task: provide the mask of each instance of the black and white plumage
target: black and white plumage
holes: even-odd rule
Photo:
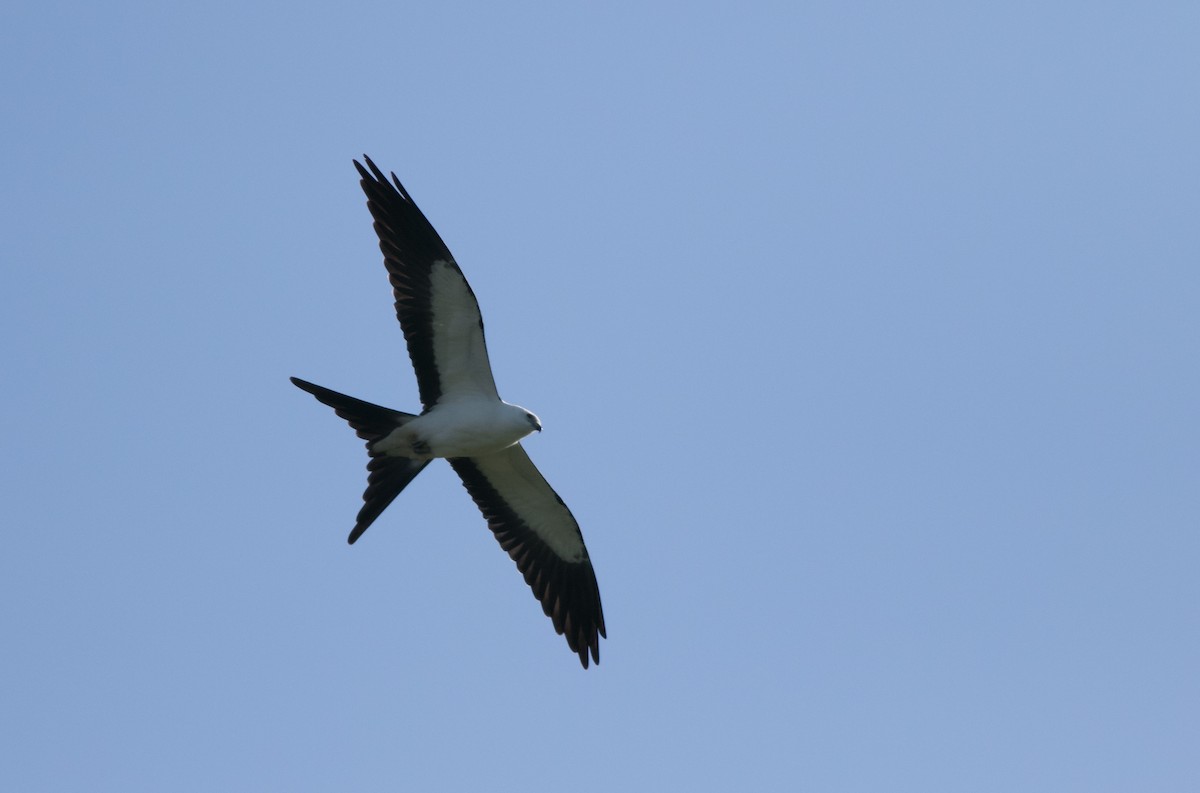
[[[475,295],[443,241],[393,173],[390,182],[368,157],[365,167],[355,160],[394,293],[396,310],[416,375],[423,409],[420,415],[405,413],[359,400],[296,378],[292,382],[335,410],[365,440],[369,455],[367,488],[349,541],[351,545],[433,458],[446,458],[458,474],[504,550],[509,553],[557,630],[586,667],[599,659],[599,638],[606,635],[598,585],[578,524],[567,507],[542,476],[519,443],[521,439],[542,427],[533,413],[500,400],[488,360],[482,321]]]

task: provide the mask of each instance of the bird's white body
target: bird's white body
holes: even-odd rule
[[[422,460],[441,458],[472,457],[494,453],[517,443],[523,438],[540,429],[540,424],[535,416],[523,408],[500,400],[472,394],[458,398],[443,399],[430,411],[397,428],[372,446],[374,451],[388,456]]]

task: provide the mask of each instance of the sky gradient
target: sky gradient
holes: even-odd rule
[[[1200,7],[1193,3],[1017,3],[989,8],[955,3],[341,4],[336,11],[291,3],[48,3],[0,11],[0,72],[3,76],[0,337],[4,551],[1,555],[0,789],[24,791],[727,790],[1084,792],[1200,789],[1200,225]],[[599,579],[609,633],[598,668],[581,670],[446,464],[430,465],[353,548],[345,545],[365,481],[365,453],[346,425],[287,382],[292,375],[404,411],[418,408],[417,391],[352,159],[364,154],[400,177],[454,253],[479,299],[500,395],[538,413],[545,428],[525,448],[580,521]]]

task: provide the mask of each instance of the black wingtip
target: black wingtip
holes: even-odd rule
[[[367,167],[365,169],[357,160],[353,161],[355,166],[363,180],[368,181],[373,181],[387,186],[387,179],[381,170],[368,155],[364,154],[363,157]],[[392,176],[395,180],[394,172]]]
[[[290,377],[287,379],[292,380],[292,384],[302,391],[307,391],[309,394],[316,395],[320,386],[316,384],[308,382],[308,380],[302,380],[297,377]]]
[[[367,167],[354,160],[354,164],[361,178],[361,182],[370,199],[372,194],[367,188],[370,183],[394,191],[405,201],[411,204],[416,208],[416,204],[394,172],[390,172],[391,184],[380,168],[364,152],[363,157]]]
[[[599,655],[599,641],[598,637],[594,636],[589,639],[585,639],[576,651],[584,669],[589,669],[589,651],[591,662],[598,666],[600,662]],[[599,635],[603,636],[603,630],[601,630]]]

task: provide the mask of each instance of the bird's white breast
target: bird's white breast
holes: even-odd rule
[[[375,449],[391,456],[422,458],[471,457],[495,452],[517,443],[533,431],[524,409],[495,399],[475,398],[459,398],[440,403],[431,410],[394,431],[375,445]]]

